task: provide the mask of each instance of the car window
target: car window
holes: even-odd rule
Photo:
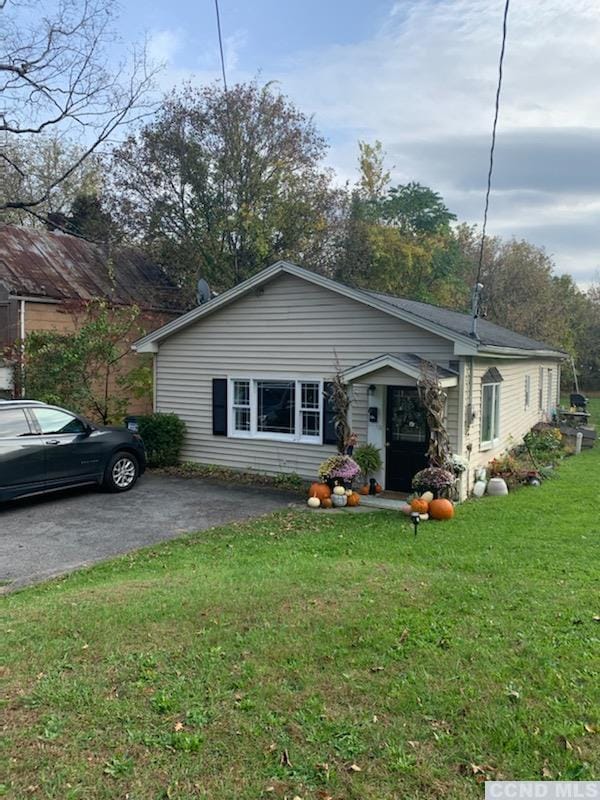
[[[77,434],[85,431],[85,426],[79,419],[65,412],[59,410],[47,408],[35,408],[34,412],[40,426],[43,435],[66,433]]]
[[[31,431],[23,409],[17,408],[0,409],[0,438],[27,436],[31,435]]]

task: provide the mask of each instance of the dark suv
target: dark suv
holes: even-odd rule
[[[141,437],[125,428],[98,426],[64,409],[34,401],[17,400],[13,401],[0,401],[0,501],[57,490],[62,488],[90,484],[101,485],[111,492],[122,492],[131,489],[146,466],[145,450]]]

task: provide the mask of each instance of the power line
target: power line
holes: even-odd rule
[[[215,6],[218,36],[220,55],[222,74],[223,78],[223,82],[225,93],[228,91],[226,75],[224,55],[222,37],[220,17],[219,4],[218,0],[215,0]]]
[[[502,38],[498,66],[498,77],[495,100],[495,106],[489,159],[489,163],[482,230],[478,261],[477,277],[474,292],[478,295],[478,290],[482,268],[487,225],[494,160],[497,126],[499,116],[501,91],[503,76],[503,64],[505,52],[507,35],[507,23],[510,0],[506,0],[504,8],[502,30]],[[472,334],[476,334],[475,326],[478,313],[478,296],[474,300],[474,316]]]

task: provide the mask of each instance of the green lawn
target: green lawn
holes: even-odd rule
[[[414,540],[407,520],[394,513],[290,512],[172,542],[3,599],[2,645],[4,692],[3,796],[14,798],[83,798],[254,800],[261,798],[368,800],[483,797],[483,778],[600,779],[600,495],[600,447],[565,461],[558,477],[539,488],[463,504],[452,523],[425,523]]]

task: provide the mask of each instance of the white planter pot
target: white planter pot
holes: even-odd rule
[[[503,496],[508,494],[508,488],[506,483],[503,478],[495,477],[490,479],[487,485],[487,494],[491,496]]]

